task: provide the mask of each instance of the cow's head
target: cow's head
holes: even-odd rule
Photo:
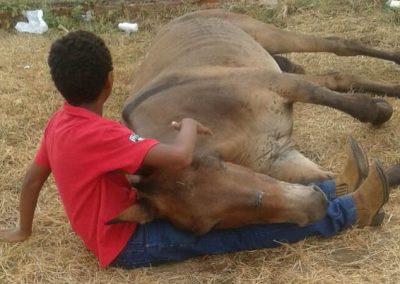
[[[235,164],[222,161],[216,154],[207,152],[196,156],[191,166],[181,171],[153,170],[143,173],[143,177],[137,185],[140,197],[149,204],[155,218],[164,218],[168,219],[177,226],[201,234],[207,232],[213,227],[222,228],[227,228],[256,223],[295,223],[301,225],[320,219],[324,216],[327,204],[326,196],[318,189],[314,187],[284,183]]]

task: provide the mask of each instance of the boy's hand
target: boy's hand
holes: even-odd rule
[[[198,134],[206,134],[210,135],[212,134],[211,130],[192,118],[184,118],[179,122],[173,121],[170,126],[178,131],[174,142],[167,144],[159,143],[150,149],[144,158],[143,165],[155,168],[168,168],[172,170],[181,170],[190,166],[192,162]]]
[[[24,241],[30,237],[31,233],[32,232],[28,232],[22,231],[18,226],[17,228],[11,229],[0,229],[0,241],[11,242],[20,242]]]
[[[211,130],[210,129],[199,122],[193,119],[189,118],[185,118],[185,119],[189,119],[193,121],[197,126],[197,132],[198,134],[207,135],[211,135],[213,134]],[[182,123],[183,120],[180,122],[173,121],[171,124],[171,125],[174,129],[179,131],[181,129]]]

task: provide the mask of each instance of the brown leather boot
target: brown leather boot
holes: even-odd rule
[[[345,165],[341,173],[337,176],[336,180],[336,195],[338,196],[350,193],[356,190],[366,178],[368,175],[368,169],[369,165],[367,156],[361,145],[353,138],[349,137],[346,145],[345,150],[347,154],[347,160]]]
[[[380,211],[383,205],[388,201],[389,195],[389,187],[387,178],[379,161],[374,161],[373,165],[370,167],[368,176],[356,191],[351,194],[354,199],[356,207],[356,223],[358,227],[362,227],[374,225],[374,226],[379,225],[383,220]]]

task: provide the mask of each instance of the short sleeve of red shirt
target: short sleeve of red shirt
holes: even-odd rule
[[[121,169],[129,173],[133,173],[140,167],[143,160],[150,149],[152,147],[158,143],[158,141],[154,139],[144,139],[135,134],[129,129],[123,125],[113,121],[104,130],[99,146],[100,146],[98,155],[101,160],[98,165],[101,172],[108,172]]]
[[[47,147],[45,139],[45,134],[43,134],[40,144],[34,159],[35,162],[40,165],[49,167],[50,169],[50,163],[49,161]]]

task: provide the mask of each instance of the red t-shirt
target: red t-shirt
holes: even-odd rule
[[[120,123],[104,118],[88,110],[65,103],[63,107],[52,116],[48,123],[44,133],[40,147],[35,157],[35,162],[41,165],[48,166],[51,170],[72,229],[80,236],[89,250],[93,252],[98,259],[101,267],[107,266],[118,255],[134,232],[136,227],[136,223],[124,223],[109,225],[105,225],[105,222],[111,219],[135,202],[136,198],[136,191],[131,188],[121,169],[126,172],[133,173],[139,168],[145,156],[151,147],[159,142],[153,139],[142,139]]]

